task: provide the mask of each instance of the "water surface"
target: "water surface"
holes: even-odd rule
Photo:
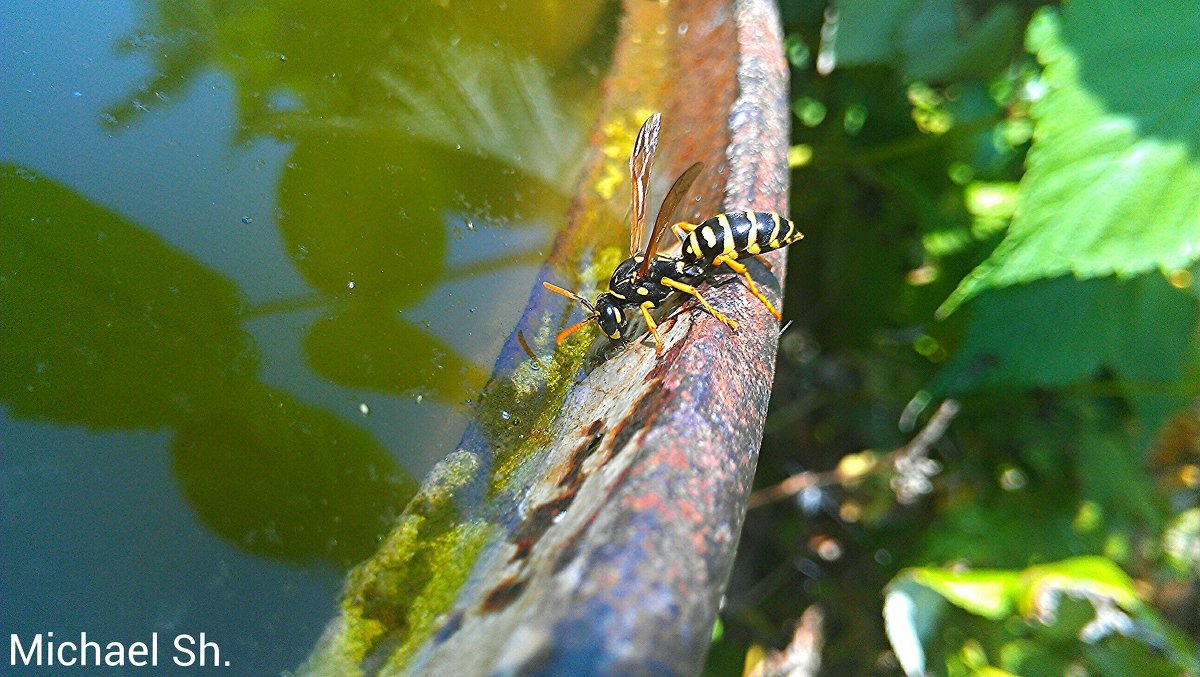
[[[369,554],[426,471],[457,444],[474,398],[522,308],[555,229],[564,220],[613,27],[613,3],[584,2],[567,11],[543,2],[457,3],[194,3],[121,1],[77,4],[10,2],[0,29],[0,99],[5,121],[0,142],[0,589],[3,633],[52,632],[126,642],[187,632],[217,639],[238,674],[276,673],[300,663],[332,612],[345,569]]]

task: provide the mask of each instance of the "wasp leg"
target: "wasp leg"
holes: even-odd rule
[[[645,301],[640,306],[641,312],[647,324],[648,329],[653,336],[656,342],[656,355],[660,355],[663,347],[663,342],[661,337],[657,330],[657,326],[649,313],[649,309],[655,307],[653,301]]]
[[[781,319],[781,314],[774,306],[761,292],[758,288],[745,265],[735,260],[728,258],[724,255],[714,258],[714,265],[726,265],[738,274],[742,275],[746,282],[751,293],[759,299],[777,319]]]
[[[670,226],[673,232],[679,240],[684,240],[691,232],[697,228],[700,224],[694,224],[686,222],[678,222]]]
[[[729,318],[715,309],[708,303],[694,286],[688,285],[669,278],[664,277],[661,281],[663,285],[677,290],[695,297],[709,313],[732,329],[736,330],[739,327],[737,322]]]
[[[762,255],[755,255],[753,258],[760,262],[769,270],[773,271],[773,265]]]

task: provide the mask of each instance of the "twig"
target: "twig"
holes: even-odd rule
[[[927,457],[929,448],[941,438],[961,408],[956,400],[948,399],[943,402],[918,434],[906,445],[890,452],[881,458],[865,471],[849,471],[841,466],[824,472],[805,471],[788,477],[778,484],[753,492],[749,498],[748,505],[751,509],[796,495],[809,488],[835,485],[860,477],[867,472],[883,467],[891,467],[900,470],[905,480],[892,485],[904,503],[908,497],[923,493],[924,485],[919,482],[920,486],[907,486],[913,483],[918,475],[927,479],[932,463]]]
[[[783,651],[774,651],[747,671],[744,677],[815,677],[820,670],[821,662],[821,652],[824,642],[823,623],[824,615],[820,608],[814,605],[807,608],[801,616],[788,646]]]

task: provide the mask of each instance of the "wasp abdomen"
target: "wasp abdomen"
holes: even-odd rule
[[[734,260],[743,255],[756,255],[785,247],[804,237],[792,221],[773,212],[740,211],[720,214],[710,218],[694,228],[684,240],[683,255],[685,260],[713,262],[719,255]]]

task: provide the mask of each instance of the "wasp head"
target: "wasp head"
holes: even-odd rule
[[[620,339],[628,320],[616,298],[606,291],[598,296],[593,306],[598,325],[602,332],[611,339]]]

